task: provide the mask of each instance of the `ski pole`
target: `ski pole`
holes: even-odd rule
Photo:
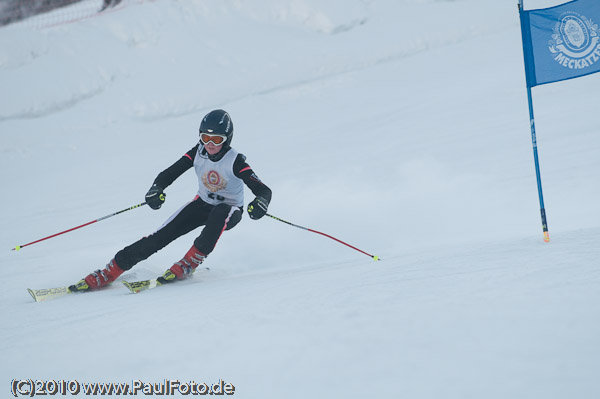
[[[52,235],[32,242],[23,245],[17,246],[11,250],[17,251],[24,247],[46,240],[57,236],[92,224],[111,217],[136,208],[146,205],[146,201],[142,203],[117,212],[111,214],[81,225]]]
[[[290,222],[269,214],[268,213],[265,215],[274,219],[292,226],[318,234],[325,236],[347,246],[368,256],[377,261],[381,260],[378,256],[370,254],[351,245],[334,237],[324,233],[308,228],[294,224]]]

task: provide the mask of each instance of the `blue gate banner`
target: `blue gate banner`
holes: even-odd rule
[[[600,0],[576,0],[557,6],[544,9],[520,11],[521,24],[527,84],[528,87],[575,78],[600,71],[600,30],[598,24],[600,20]]]

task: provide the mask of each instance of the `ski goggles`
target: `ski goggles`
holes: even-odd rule
[[[220,145],[224,143],[227,139],[227,136],[223,135],[213,135],[206,133],[200,133],[200,140],[203,144],[207,144],[211,142],[215,145]]]

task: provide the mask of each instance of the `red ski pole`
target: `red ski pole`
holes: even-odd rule
[[[72,231],[92,224],[111,217],[136,208],[146,205],[146,201],[142,203],[117,212],[111,214],[81,225],[52,235],[32,242],[23,245],[17,246],[11,250],[17,251],[24,247],[46,240],[63,234]]]
[[[345,242],[327,234],[308,228],[294,224],[285,220],[279,218],[274,216],[267,213],[266,215],[274,219],[292,226],[305,230],[318,234],[325,236],[351,248],[368,256],[377,261],[382,259],[375,255],[372,255]]]

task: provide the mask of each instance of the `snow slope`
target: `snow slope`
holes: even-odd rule
[[[517,4],[487,0],[343,0],[157,1],[130,4],[100,17],[41,30],[15,25],[0,29],[0,170],[4,191],[0,216],[0,259],[5,277],[0,282],[1,391],[9,392],[12,379],[73,380],[84,382],[158,382],[169,379],[212,383],[222,379],[236,386],[234,397],[247,398],[509,398],[598,398],[597,377],[600,364],[600,273],[598,269],[600,229],[600,140],[597,115],[600,75],[533,88],[541,166],[551,242],[543,244],[530,137]],[[214,107],[230,111],[236,128],[233,144],[274,191],[271,214],[330,234],[385,259],[379,263],[334,241],[267,218],[242,223],[224,235],[206,263],[212,270],[181,283],[134,296],[118,284],[100,292],[34,304],[25,289],[59,286],[76,281],[109,261],[116,251],[152,231],[195,194],[198,180],[190,171],[167,189],[167,201],[159,212],[144,207],[15,252],[12,248],[140,203],[156,175],[196,143],[200,118]],[[190,233],[123,275],[128,279],[155,277],[186,252],[196,234]],[[558,2],[530,1],[525,7],[545,7]]]

